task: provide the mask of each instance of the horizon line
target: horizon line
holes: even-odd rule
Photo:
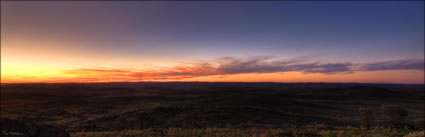
[[[383,84],[402,85],[425,85],[425,83],[394,83],[366,82],[286,82],[266,81],[261,82],[245,81],[196,81],[112,81],[110,82],[12,82],[8,83],[10,82],[3,83],[5,82],[0,82],[1,85],[14,84],[97,84],[116,83],[269,83],[288,84]]]

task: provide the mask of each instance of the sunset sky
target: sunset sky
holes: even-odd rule
[[[123,2],[115,1],[1,1],[1,83],[43,82],[97,82],[150,81],[211,81],[270,82],[341,82],[384,83],[424,83],[424,1],[387,1],[377,2],[355,1],[346,2],[330,1],[272,1],[262,2],[258,1],[244,2],[206,1],[202,2],[188,1],[127,1]]]

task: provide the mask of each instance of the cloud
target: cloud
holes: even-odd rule
[[[104,81],[129,81],[152,80],[177,80],[196,77],[218,75],[246,74],[247,73],[263,73],[286,72],[294,71],[298,72],[307,73],[334,74],[338,73],[342,74],[353,73],[359,71],[372,71],[395,70],[424,70],[424,60],[418,59],[395,60],[391,61],[375,62],[364,63],[342,62],[316,62],[301,58],[291,59],[278,59],[266,56],[259,56],[255,57],[242,58],[228,57],[224,57],[208,62],[201,62],[197,64],[192,64],[154,71],[140,71],[120,69],[91,69],[85,68],[67,71],[65,73],[87,78],[92,77],[96,77]]]
[[[360,66],[358,70],[359,71],[367,71],[386,70],[424,70],[424,60],[418,59],[408,59],[404,60],[387,61],[379,62],[375,62],[362,64],[358,65]]]
[[[329,63],[311,62],[307,62],[301,59],[277,60],[271,60],[274,58],[268,57],[252,57],[250,58],[241,59],[235,58],[224,58],[221,64],[217,68],[218,71],[224,74],[228,74],[251,73],[268,73],[279,72],[298,71],[306,73],[322,73],[329,74],[343,72],[350,72],[349,67],[353,64],[349,63]]]

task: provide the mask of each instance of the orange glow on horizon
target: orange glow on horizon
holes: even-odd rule
[[[272,72],[257,73],[247,72],[227,73],[223,72],[217,68],[214,63],[210,64],[207,63],[194,65],[186,62],[175,60],[137,60],[137,58],[104,58],[97,56],[89,56],[70,53],[55,52],[51,53],[47,51],[33,51],[13,49],[2,49],[1,68],[1,83],[62,83],[75,82],[79,83],[100,82],[127,82],[150,81],[183,81],[228,82],[349,82],[372,83],[415,83],[424,84],[424,70],[390,70],[368,71],[357,71],[348,74],[340,73],[331,74],[317,73],[304,73],[300,71]],[[270,63],[271,62],[265,62],[266,67]],[[148,65],[139,65],[141,64],[150,64]]]
[[[189,82],[193,81],[206,82],[287,82],[291,83],[302,82],[334,82],[339,83],[348,82],[371,83],[389,83],[422,84],[424,83],[424,77],[417,77],[425,75],[423,71],[372,71],[358,72],[347,74],[307,74],[300,72],[292,72],[260,73],[254,73],[215,75],[188,76],[184,75],[179,75],[167,76],[162,74],[171,73],[167,71],[165,72],[143,72],[114,69],[108,70],[84,69],[78,70],[71,70],[59,72],[54,72],[44,75],[22,76],[6,75],[2,75],[2,83],[81,83],[104,82],[132,82],[155,81],[160,81],[164,82],[169,81],[176,81]]]

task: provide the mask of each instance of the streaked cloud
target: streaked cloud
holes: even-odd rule
[[[424,59],[416,59],[394,60],[378,62],[359,63],[349,62],[321,62],[311,61],[307,59],[278,59],[266,56],[258,56],[256,57],[241,58],[231,57],[224,57],[208,62],[202,62],[195,64],[191,64],[159,70],[146,71],[142,71],[123,69],[107,69],[103,68],[99,69],[84,68],[66,71],[65,73],[74,75],[83,78],[88,79],[91,77],[97,77],[99,81],[131,81],[154,80],[178,80],[203,76],[222,75],[244,74],[251,73],[264,73],[287,72],[317,73],[330,75],[335,74],[341,74],[354,73],[360,71],[374,71],[397,70],[413,70],[424,71]]]
[[[376,62],[361,64],[359,69],[358,70],[368,71],[381,70],[424,70],[424,60],[422,59],[407,59],[403,60],[387,61],[380,62]]]

